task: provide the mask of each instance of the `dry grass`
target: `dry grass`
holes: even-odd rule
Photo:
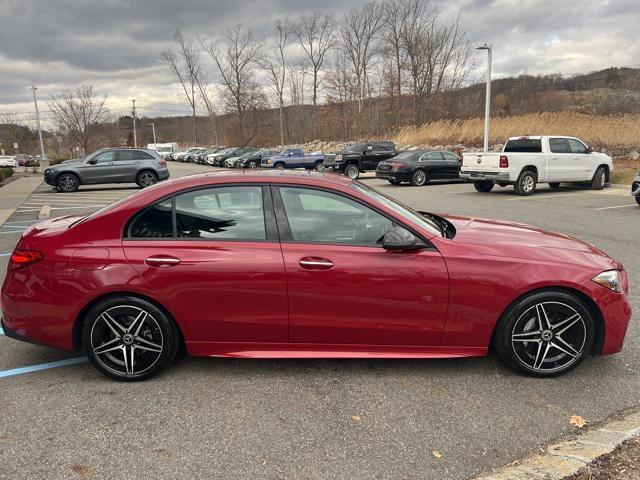
[[[640,145],[640,115],[598,116],[568,112],[550,113],[530,114],[519,116],[493,118],[491,124],[491,144],[502,143],[510,136],[527,135],[565,135],[578,137],[597,148],[607,147],[613,149],[624,147],[634,147]],[[400,130],[393,140],[402,145],[441,145],[462,144],[469,147],[482,145],[484,126],[483,118],[452,121],[443,120],[425,124],[417,128],[413,127]]]

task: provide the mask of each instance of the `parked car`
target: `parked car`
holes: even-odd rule
[[[0,156],[0,167],[6,167],[15,168],[18,166],[18,162],[16,160],[14,156]]]
[[[289,148],[282,150],[278,155],[266,157],[261,160],[261,168],[268,168],[283,169],[304,168],[309,170],[314,169],[318,170],[322,167],[324,160],[324,155],[320,152],[316,152],[306,155],[304,154],[304,150],[300,148]]]
[[[215,166],[223,167],[226,165],[224,163],[226,159],[233,157],[237,157],[242,155],[245,153],[257,150],[257,148],[253,147],[232,147],[220,152],[213,155],[212,162],[208,162]]]
[[[278,155],[281,151],[277,149],[261,149],[251,152],[249,152],[241,156],[238,165],[241,168],[257,168],[261,166],[262,159],[266,159]]]
[[[212,147],[200,153],[195,156],[195,163],[203,164],[206,163],[206,156],[218,152],[216,151],[220,151],[220,147]]]
[[[210,153],[206,153],[202,154],[202,163],[204,164],[208,164],[212,165],[213,164],[209,161],[211,160],[212,161],[216,155],[221,153],[231,147],[222,146],[224,147],[214,148]]]
[[[192,151],[182,156],[180,160],[183,162],[188,163],[195,163],[195,160],[197,156],[202,154],[208,150],[205,148],[199,148],[197,149]]]
[[[607,355],[620,352],[631,315],[627,275],[622,265],[596,248],[573,238],[517,223],[416,212],[361,183],[334,176],[304,173],[282,174],[253,170],[192,175],[143,190],[87,217],[61,217],[28,227],[11,255],[1,293],[2,327],[6,336],[70,350],[83,350],[97,370],[118,380],[142,380],[169,366],[179,349],[196,356],[275,358],[327,357],[414,358],[473,357],[488,355],[490,346],[507,366],[536,377],[550,377],[570,371],[589,355]]]
[[[170,160],[181,161],[184,156],[189,154],[193,152],[201,150],[201,148],[199,147],[192,147],[187,149],[173,153],[169,158]]]
[[[386,141],[378,142],[357,142],[350,145],[344,151],[338,152],[331,156],[326,156],[323,165],[324,169],[340,172],[353,179],[358,178],[359,174],[368,170],[375,170],[379,162],[393,157],[397,155],[395,143]]]
[[[595,152],[582,141],[574,137],[554,136],[509,137],[501,152],[464,153],[460,177],[473,183],[478,192],[490,192],[496,183],[501,186],[514,185],[515,192],[519,195],[530,195],[535,192],[538,183],[548,183],[551,188],[558,188],[561,183],[590,183],[593,189],[599,190],[604,188],[614,170],[612,158],[602,153]]]
[[[635,198],[637,203],[640,205],[640,172],[639,170],[633,182],[632,187],[632,194]]]
[[[46,183],[55,187],[63,193],[77,191],[80,185],[118,183],[135,183],[142,188],[150,186],[158,182],[169,178],[169,173],[166,162],[155,151],[143,149],[108,148],[97,151],[86,158],[71,160],[54,166],[48,167],[44,170],[44,179]]]
[[[25,154],[18,154],[14,157],[19,166],[27,166],[27,165],[29,161],[28,156]]]
[[[405,182],[415,186],[421,186],[433,179],[459,179],[460,168],[462,159],[454,153],[446,151],[436,151],[416,150],[403,152],[389,160],[381,161],[376,170],[376,177],[384,179],[395,185]]]

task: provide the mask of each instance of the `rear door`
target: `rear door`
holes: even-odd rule
[[[447,166],[441,152],[426,152],[419,160],[419,164],[424,166],[430,177],[436,179],[446,178]]]
[[[184,192],[162,201],[143,211],[130,222],[123,245],[127,259],[145,281],[152,286],[171,309],[179,324],[187,326],[186,339],[189,345],[201,352],[206,352],[206,346],[214,342],[251,342],[284,343],[288,342],[288,317],[287,294],[284,266],[276,229],[269,188],[254,184],[208,187]]]
[[[548,180],[552,182],[561,182],[574,180],[576,176],[573,168],[575,155],[572,153],[570,145],[567,138],[559,137],[549,138],[549,144],[550,158],[547,176]]]
[[[117,150],[115,156],[115,165],[114,174],[118,179],[114,181],[123,182],[131,182],[135,181],[136,171],[142,160],[142,152],[137,150]]]
[[[461,159],[455,154],[451,152],[441,152],[445,162],[444,174],[445,178],[459,178],[460,169],[461,165]]]

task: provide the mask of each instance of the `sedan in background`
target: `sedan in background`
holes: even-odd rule
[[[15,168],[18,166],[18,162],[14,156],[7,156],[3,155],[1,156],[0,157],[0,167],[6,167]]]
[[[390,184],[398,185],[402,183],[409,183],[415,186],[421,186],[427,184],[430,180],[459,179],[462,159],[454,153],[446,151],[413,150],[400,153],[392,159],[383,161],[378,164],[376,171],[376,177],[388,180]]]
[[[260,167],[262,159],[265,159],[279,154],[280,150],[276,149],[262,149],[251,152],[249,152],[241,156],[237,166],[241,168],[256,168]]]
[[[452,358],[485,356],[491,347],[507,366],[533,376],[548,377],[568,372],[590,355],[607,355],[621,351],[631,314],[626,273],[622,265],[593,246],[567,236],[516,223],[417,212],[355,180],[330,174],[243,170],[192,175],[143,190],[89,216],[57,218],[28,227],[11,255],[0,297],[3,327],[6,336],[70,350],[83,350],[97,370],[117,380],[142,380],[168,366],[181,349],[194,356],[256,358]]]
[[[136,183],[139,187],[144,188],[169,178],[169,171],[166,162],[154,150],[121,148],[107,148],[95,152],[86,158],[71,160],[44,169],[44,181],[61,192],[67,193],[77,191],[80,185],[120,183]]]

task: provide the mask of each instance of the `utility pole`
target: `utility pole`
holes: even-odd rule
[[[489,148],[490,122],[490,112],[491,90],[491,78],[492,56],[492,45],[483,44],[485,45],[478,47],[477,46],[477,50],[487,50],[488,54],[488,59],[486,77],[486,87],[485,110],[484,140],[484,152],[488,152]]]
[[[44,168],[48,166],[48,161],[46,158],[43,140],[41,126],[37,101],[36,92],[37,88],[33,84],[31,88],[32,89],[34,101],[38,131],[40,147],[41,154],[39,163],[41,168]]]
[[[134,99],[132,100],[133,106],[132,112],[133,122],[133,131],[134,143],[134,147],[137,148],[137,143],[136,124],[136,108],[135,104],[136,100]]]
[[[156,136],[155,127],[155,123],[152,123],[148,124],[152,127],[153,139],[153,143],[156,144]]]

